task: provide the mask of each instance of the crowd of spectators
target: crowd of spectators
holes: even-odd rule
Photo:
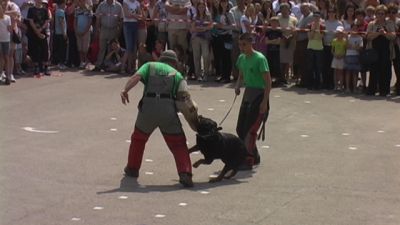
[[[400,25],[399,0],[320,0],[313,1],[303,0],[292,1],[288,0],[105,0],[98,2],[90,0],[11,0],[0,0],[0,65],[1,79],[6,85],[16,81],[14,75],[22,76],[27,73],[39,76],[52,74],[48,67],[53,66],[55,70],[64,70],[75,67],[84,70],[117,72],[124,74],[132,74],[142,64],[149,61],[155,61],[166,48],[176,50],[180,61],[179,69],[190,80],[207,81],[209,77],[218,82],[228,83],[238,77],[238,71],[235,64],[239,53],[238,38],[241,33],[252,33],[254,37],[254,48],[262,53],[268,58],[274,86],[282,86],[292,83],[310,89],[325,89],[343,92],[363,92],[370,95],[388,96],[391,92],[392,69],[396,78],[394,94],[400,95]]]

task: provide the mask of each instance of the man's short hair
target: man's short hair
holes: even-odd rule
[[[239,37],[240,42],[241,41],[245,41],[251,43],[253,42],[253,37],[251,33],[245,33],[243,34]]]

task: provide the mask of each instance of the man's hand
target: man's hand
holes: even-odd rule
[[[129,103],[129,96],[127,91],[123,90],[122,90],[120,94],[122,103],[125,105],[127,104],[125,103]]]

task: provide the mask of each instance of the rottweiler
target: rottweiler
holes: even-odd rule
[[[199,150],[204,155],[204,159],[200,159],[193,164],[193,167],[196,168],[202,164],[206,164],[208,165],[212,163],[214,159],[221,159],[225,165],[219,175],[215,178],[210,179],[210,182],[219,182],[224,178],[229,179],[233,177],[237,172],[240,165],[245,161],[248,154],[244,142],[235,135],[221,132],[222,128],[218,126],[216,122],[211,119],[200,116],[198,118],[197,132],[196,137],[196,145],[190,148],[189,151],[191,153]],[[230,174],[226,175],[230,170]]]

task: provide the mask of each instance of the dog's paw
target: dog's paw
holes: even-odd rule
[[[193,166],[192,164],[193,168],[198,168],[200,164],[201,163],[196,163],[198,162],[194,163]]]

